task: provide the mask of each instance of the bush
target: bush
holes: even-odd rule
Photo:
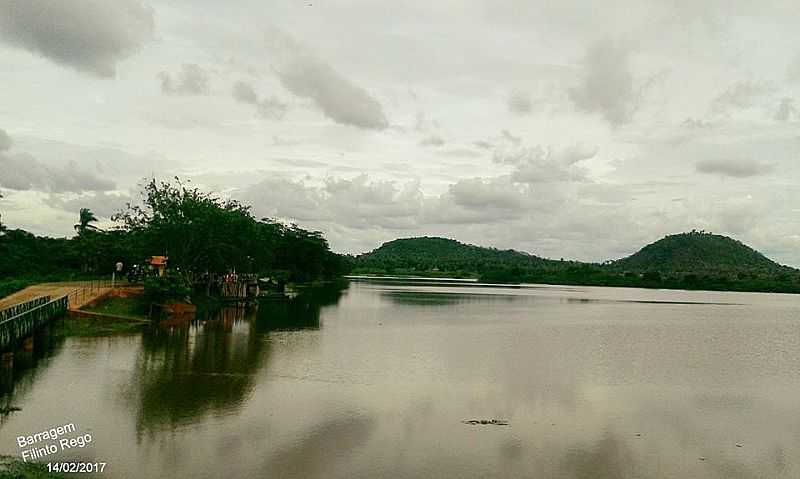
[[[144,283],[144,289],[145,297],[151,302],[159,304],[169,302],[190,302],[191,287],[182,275],[171,273],[166,274],[168,275],[147,278]]]

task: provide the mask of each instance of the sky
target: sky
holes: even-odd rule
[[[782,263],[800,267],[800,28],[800,3],[793,1],[686,0],[558,1],[405,1],[121,0],[0,0],[0,210],[4,224],[41,234],[70,237],[80,207],[90,207],[108,227],[111,214],[140,199],[140,185],[148,178],[179,178],[203,189],[251,204],[256,216],[275,218],[325,233],[334,251],[361,254],[397,237],[443,236],[478,245],[517,249],[546,257],[598,261],[623,257],[666,235],[695,229],[730,235]]]

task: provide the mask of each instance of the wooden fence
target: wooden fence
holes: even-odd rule
[[[5,351],[15,346],[18,341],[30,335],[38,328],[55,318],[63,316],[67,312],[68,308],[69,300],[67,296],[62,296],[54,300],[50,301],[41,302],[42,298],[38,298],[30,302],[19,305],[9,309],[14,309],[24,306],[29,306],[17,314],[0,321],[0,350]],[[37,303],[41,304],[34,306],[30,306],[31,303]]]

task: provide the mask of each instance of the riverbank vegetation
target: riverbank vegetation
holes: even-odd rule
[[[269,218],[256,219],[247,205],[190,187],[176,178],[173,182],[159,182],[153,179],[142,187],[140,202],[128,206],[113,217],[114,227],[104,230],[94,225],[98,219],[87,209],[81,209],[75,228],[76,234],[70,238],[41,237],[20,229],[9,229],[5,224],[0,230],[0,298],[34,282],[75,279],[110,275],[118,261],[127,266],[141,263],[152,255],[168,255],[170,270],[191,281],[200,275],[223,274],[234,271],[278,278],[282,282],[307,282],[336,278],[347,272],[347,263],[343,257],[330,251],[327,241],[320,232],[307,230]]]
[[[495,283],[530,283],[705,290],[719,290],[800,293],[800,271],[774,262],[755,250],[731,238],[700,231],[668,236],[645,247],[635,254],[623,259],[601,263],[585,263],[576,261],[547,259],[513,250],[500,250],[463,244],[446,238],[411,238],[392,241],[369,253],[356,257],[353,261],[353,274],[428,276],[444,276],[462,278],[476,278],[481,281]]]

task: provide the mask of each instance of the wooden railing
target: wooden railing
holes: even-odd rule
[[[15,345],[18,341],[34,332],[38,328],[55,318],[62,316],[67,312],[69,303],[68,296],[62,296],[54,300],[43,303],[25,310],[16,315],[0,321],[0,350],[4,351],[9,349]],[[40,301],[41,297],[34,301],[15,306],[14,308],[36,302]]]
[[[69,292],[68,295],[70,304],[79,307],[85,303],[88,298],[92,298],[98,295],[102,289],[112,288],[112,280],[95,280],[93,281],[87,281],[79,283],[77,288]]]

